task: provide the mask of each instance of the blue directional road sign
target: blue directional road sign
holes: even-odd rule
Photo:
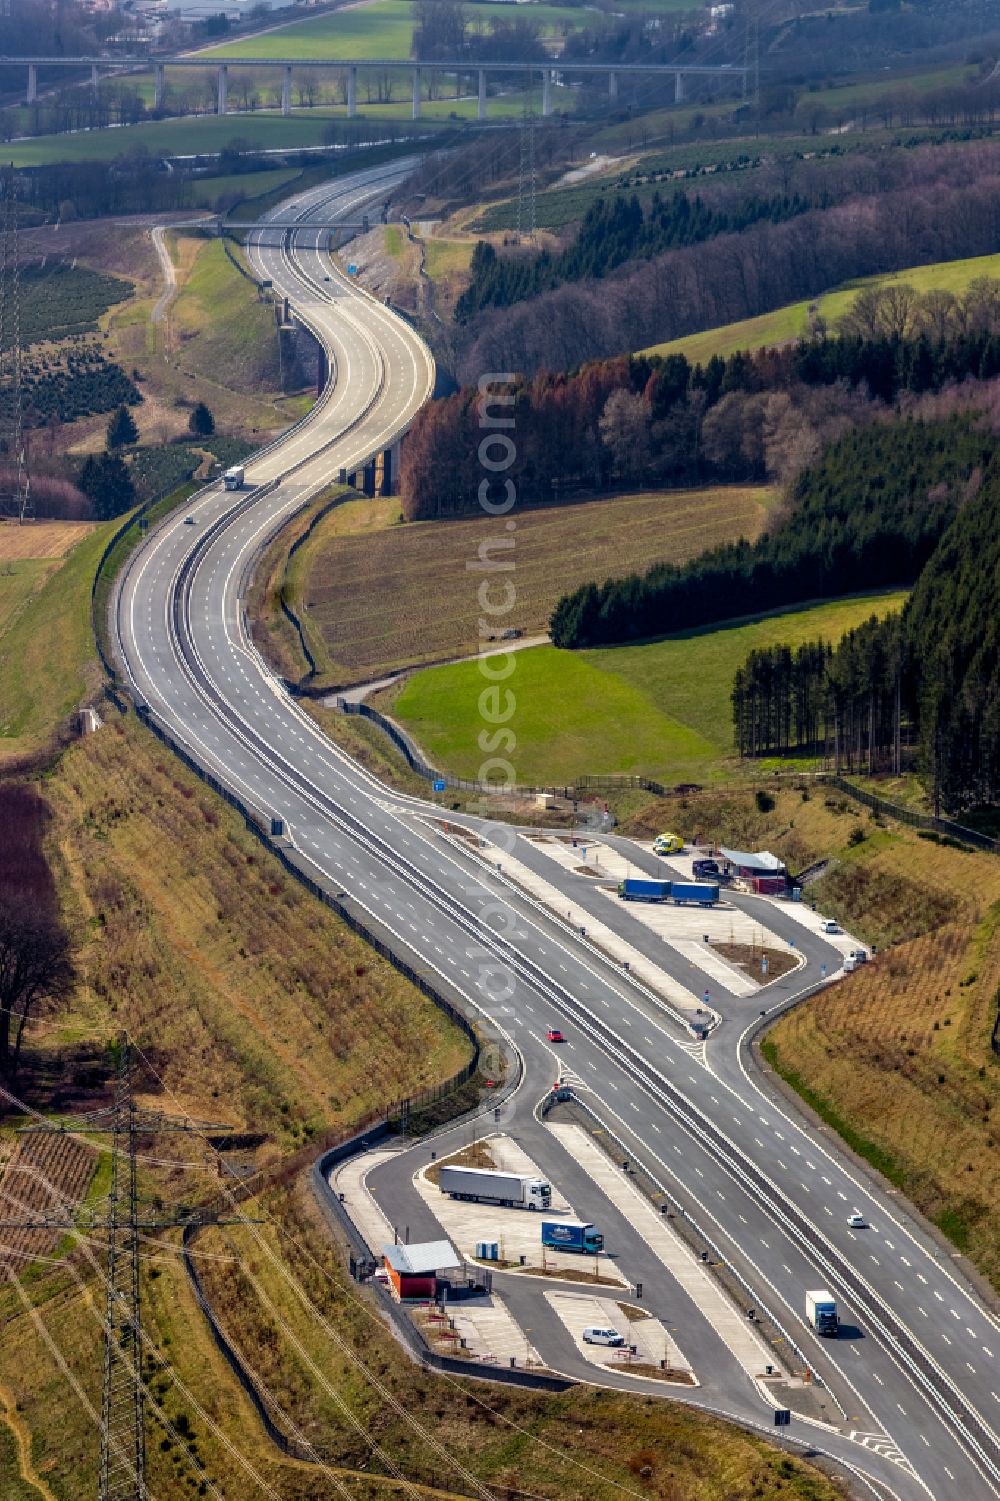
[[[441,779],[436,779],[432,784],[434,793],[445,792],[447,784],[445,780]]]

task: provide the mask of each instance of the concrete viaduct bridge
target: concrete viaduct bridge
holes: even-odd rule
[[[90,69],[92,88],[97,89],[101,74],[154,72],[154,104],[159,108],[163,99],[166,68],[215,70],[217,75],[217,114],[226,114],[229,70],[282,71],[281,113],[288,116],[292,109],[292,80],[294,70],[335,71],[347,75],[347,113],[350,118],[357,114],[357,84],[359,71],[409,70],[412,76],[412,116],[416,121],[421,115],[423,75],[433,73],[474,74],[478,75],[478,119],[486,119],[487,77],[519,75],[532,81],[542,76],[542,116],[552,115],[554,81],[560,70],[558,62],[477,62],[473,59],[416,62],[397,58],[383,59],[245,58],[204,53],[174,56],[138,57],[101,57],[79,56],[0,58],[0,67],[25,67],[27,71],[26,101],[33,104],[38,98],[38,69],[64,68],[79,71]],[[573,60],[565,69],[575,75],[602,75],[607,78],[609,98],[616,99],[620,76],[674,76],[674,102],[684,101],[686,78],[708,76],[716,80],[739,79],[745,90],[748,70],[741,66],[670,63],[602,63]]]

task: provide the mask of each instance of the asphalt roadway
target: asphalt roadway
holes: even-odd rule
[[[676,1306],[674,1288],[647,1248],[536,1118],[534,1108],[560,1065],[570,1068],[591,1108],[637,1147],[664,1181],[696,1205],[699,1219],[832,1391],[848,1393],[849,1432],[792,1421],[787,1439],[828,1454],[852,1471],[864,1494],[974,1501],[1000,1495],[1000,1325],[963,1278],[955,1260],[888,1194],[841,1153],[833,1136],[809,1129],[756,1071],[745,1042],[762,1004],[709,987],[722,1022],[703,1046],[627,974],[440,830],[437,809],[386,788],[328,740],[269,672],[249,641],[242,600],[254,561],[277,527],[344,468],[353,469],[405,431],[433,388],[434,361],[413,329],[338,273],[325,251],[327,235],[308,221],[352,220],[390,195],[406,168],[396,163],[316,189],[277,212],[272,229],[253,233],[250,258],[328,347],[334,378],[311,417],[246,466],[250,491],[235,495],[211,486],[153,531],[122,574],[115,602],[117,646],[135,701],[260,820],[282,819],[297,860],[391,940],[405,957],[512,1040],[523,1060],[523,1079],[505,1124],[580,1211],[601,1224],[629,1279],[643,1280],[650,1308]],[[768,1405],[693,1307],[678,1337],[704,1384],[686,1399],[765,1430],[773,1419]],[[766,925],[796,940],[806,966],[767,989],[771,1007],[791,1004],[841,962],[836,950],[770,906]],[[393,1221],[409,1223],[414,1236],[438,1229],[409,1181],[426,1148],[418,1147],[372,1176]],[[585,1380],[595,1376],[558,1320],[518,1290],[513,1312],[531,1319],[532,1341],[552,1366]],[[818,1341],[804,1323],[804,1290],[825,1285],[836,1294],[846,1330],[837,1341]],[[587,895],[519,831],[509,831],[514,853],[581,904]],[[638,944],[649,937],[629,911],[592,894],[601,916]],[[657,943],[656,961],[691,986],[687,961]],[[544,1034],[550,1022],[563,1027],[568,1041],[557,1059]],[[857,1207],[870,1228],[851,1231],[845,1220]]]

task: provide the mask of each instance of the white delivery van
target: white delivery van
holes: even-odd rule
[[[613,1328],[598,1326],[585,1326],[583,1333],[583,1339],[585,1343],[616,1347],[624,1346],[624,1337]]]

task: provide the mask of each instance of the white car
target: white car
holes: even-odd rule
[[[847,1222],[849,1227],[857,1229],[866,1228],[866,1221],[859,1211],[854,1211],[848,1218]]]
[[[599,1326],[586,1326],[583,1332],[583,1339],[585,1343],[614,1347],[620,1347],[624,1345],[624,1338],[619,1332],[612,1328]]]
[[[835,935],[841,933],[840,925],[834,919],[825,919],[822,924],[821,931],[825,934]]]

